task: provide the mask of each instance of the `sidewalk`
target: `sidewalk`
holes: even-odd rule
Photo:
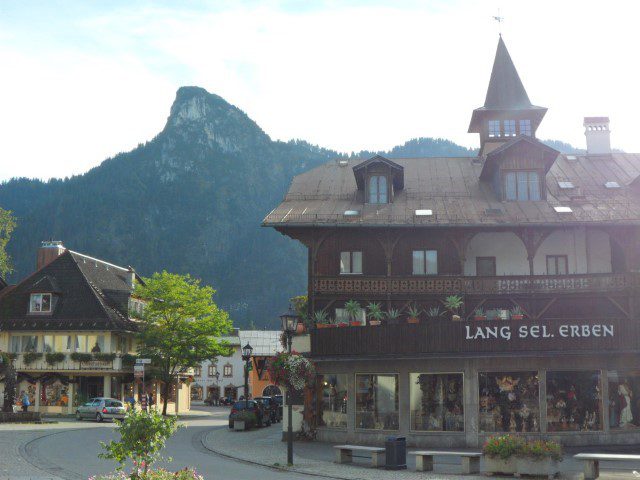
[[[205,448],[216,453],[248,462],[275,468],[331,478],[350,480],[476,480],[486,480],[486,475],[460,475],[460,463],[445,457],[436,459],[434,472],[415,472],[415,458],[408,456],[408,470],[392,471],[369,468],[365,458],[359,459],[353,464],[334,464],[334,452],[333,445],[319,442],[294,442],[294,467],[286,467],[286,443],[281,441],[281,424],[270,427],[246,432],[235,432],[225,428],[214,429],[204,436],[202,441]],[[582,464],[572,459],[573,451],[565,455],[565,459],[561,464],[561,474],[558,478],[565,480],[582,480]],[[633,466],[611,464],[607,465],[603,463],[600,480],[617,480],[634,478],[630,470]],[[494,476],[493,478],[515,478]],[[619,469],[629,467],[626,471]]]

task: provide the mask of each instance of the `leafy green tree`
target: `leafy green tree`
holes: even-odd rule
[[[131,474],[131,479],[145,478],[151,464],[160,459],[160,452],[164,447],[168,438],[172,436],[179,427],[177,423],[177,417],[165,417],[153,410],[145,411],[132,408],[127,413],[124,419],[118,423],[117,430],[120,435],[120,440],[116,441],[112,440],[108,444],[101,442],[102,447],[107,452],[98,454],[100,458],[115,460],[119,463],[117,470],[122,470],[129,459],[133,462],[134,468]]]
[[[208,286],[201,286],[200,281],[187,275],[178,275],[163,271],[145,279],[143,283],[136,286],[135,294],[147,302],[142,318],[138,349],[140,356],[151,358],[153,366],[159,379],[163,381],[163,414],[166,416],[170,385],[177,380],[179,375],[187,369],[199,366],[205,360],[209,360],[221,355],[231,355],[229,344],[217,340],[220,336],[230,332],[231,322],[227,313],[216,305],[213,299],[216,290]]]
[[[11,235],[16,225],[16,222],[11,211],[4,210],[0,207],[0,276],[4,276],[13,271],[11,259],[6,251],[6,247],[11,237]]]
[[[13,360],[8,354],[1,354],[3,360],[2,371],[4,379],[4,389],[2,411],[5,412],[12,412],[15,401],[17,385],[17,375],[13,364]]]

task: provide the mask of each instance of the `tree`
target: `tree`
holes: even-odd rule
[[[4,385],[4,389],[2,411],[5,412],[12,412],[15,401],[16,394],[17,380],[16,371],[13,364],[13,359],[7,354],[2,354],[3,363]]]
[[[176,416],[165,418],[153,410],[141,411],[132,408],[127,413],[124,419],[118,423],[117,430],[121,437],[119,441],[112,440],[108,444],[100,442],[106,453],[99,453],[100,458],[115,460],[119,463],[117,470],[122,470],[127,460],[131,459],[135,466],[130,478],[145,478],[151,464],[160,458],[160,452],[164,447],[168,438],[173,435],[178,428]]]
[[[6,247],[11,237],[11,235],[16,225],[16,222],[11,211],[4,210],[0,207],[0,277],[12,272],[12,263],[10,258],[6,251]]]
[[[231,324],[228,313],[218,307],[213,300],[215,290],[208,286],[201,286],[200,281],[189,276],[173,274],[164,271],[156,274],[136,286],[134,294],[147,302],[141,319],[142,323],[139,337],[138,353],[144,357],[151,358],[153,367],[159,379],[163,381],[163,415],[166,415],[170,386],[185,369],[199,366],[204,360],[210,360],[220,355],[229,356],[231,352],[229,345],[218,340],[220,336],[230,332]]]

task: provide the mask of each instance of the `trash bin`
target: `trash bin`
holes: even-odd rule
[[[398,470],[407,468],[406,461],[406,437],[394,436],[388,436],[385,442],[386,464],[385,469],[390,470]]]

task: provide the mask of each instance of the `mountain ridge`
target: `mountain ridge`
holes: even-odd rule
[[[293,176],[337,157],[367,157],[379,153],[390,157],[407,156],[469,156],[477,152],[444,139],[417,138],[384,152],[363,151],[346,155],[299,140],[275,141],[242,110],[200,87],[179,87],[164,128],[154,138],[128,152],[116,154],[84,173],[63,179],[42,180],[19,178],[0,183],[0,206],[13,211],[19,222],[8,248],[17,269],[8,279],[13,282],[23,279],[34,270],[36,250],[42,240],[52,238],[63,241],[68,248],[121,265],[132,265],[144,276],[163,269],[178,273],[190,273],[218,289],[217,300],[239,325],[275,326],[280,312],[285,309],[289,297],[306,292],[306,252],[303,247],[272,230],[259,227],[264,216],[282,200]]]

